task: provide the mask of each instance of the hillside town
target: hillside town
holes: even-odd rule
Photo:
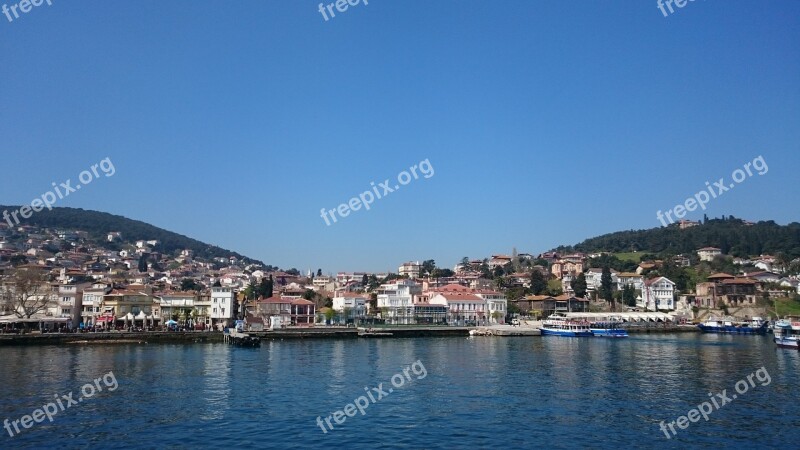
[[[168,254],[160,250],[159,240],[127,240],[123,233],[110,231],[101,239],[92,239],[86,231],[0,225],[0,329],[47,331],[114,330],[221,330],[242,319],[254,331],[290,327],[342,326],[364,324],[480,326],[507,324],[519,317],[540,319],[559,312],[622,311],[665,312],[684,320],[696,320],[716,311],[742,316],[760,315],[773,305],[772,299],[797,298],[800,286],[796,272],[797,262],[769,254],[746,258],[726,256],[719,247],[701,247],[692,254],[675,255],[668,259],[622,260],[608,253],[557,252],[496,254],[482,259],[464,258],[451,268],[438,268],[433,260],[402,262],[395,272],[336,272],[284,270],[231,257],[197,258],[189,248]],[[687,275],[705,274],[698,280],[687,279]]]

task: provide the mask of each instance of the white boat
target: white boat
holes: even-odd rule
[[[777,346],[783,348],[800,349],[800,322],[792,322],[785,319],[781,319],[776,322],[774,328],[774,337],[773,339]]]
[[[589,337],[593,336],[592,332],[590,329],[589,322],[572,320],[560,315],[552,315],[543,321],[543,325],[539,328],[541,332],[542,336],[550,335],[570,337]]]

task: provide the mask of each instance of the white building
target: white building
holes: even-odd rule
[[[365,316],[366,314],[366,300],[363,296],[357,295],[347,292],[340,292],[332,300],[333,304],[332,306],[334,310],[341,314],[346,319],[352,319]]]
[[[210,314],[212,325],[222,327],[231,325],[234,318],[234,309],[236,302],[236,295],[232,287],[211,287],[211,297]]]
[[[630,285],[635,289],[641,291],[644,283],[643,278],[641,275],[631,272],[621,272],[611,276],[615,278],[615,282],[618,290],[622,290],[625,286]]]
[[[104,284],[100,283],[84,289],[83,294],[81,310],[81,320],[87,327],[95,325],[99,316],[100,316],[102,303],[105,295],[111,292],[111,287]]]
[[[398,268],[398,272],[400,276],[407,276],[412,279],[419,278],[421,269],[421,265],[418,260],[417,262],[408,262],[404,263]]]
[[[705,248],[697,249],[697,253],[701,261],[713,261],[714,258],[722,254],[721,249],[714,247],[703,247]]]
[[[377,292],[377,306],[381,313],[381,317],[386,319],[387,323],[402,324],[408,324],[413,323],[413,314],[414,310],[413,301],[414,295],[421,294],[421,286],[410,279],[398,279],[388,283],[381,285]]]
[[[637,299],[637,306],[643,308],[647,311],[674,310],[675,308],[674,293],[675,283],[664,277],[658,277],[644,282],[641,298]]]
[[[429,303],[432,305],[441,305],[446,307],[448,312],[448,322],[453,325],[463,326],[468,325],[486,325],[488,316],[486,302],[481,298],[474,294],[466,292],[440,292],[431,297]]]
[[[505,319],[507,312],[507,299],[503,293],[490,290],[478,290],[473,292],[486,303],[486,309],[488,316],[487,316],[489,323],[494,323],[501,324],[505,323]]]
[[[64,318],[68,319],[67,326],[71,328],[77,328],[81,320],[83,293],[83,287],[89,285],[85,285],[80,287],[74,284],[60,284],[58,287],[58,312],[56,317]]]

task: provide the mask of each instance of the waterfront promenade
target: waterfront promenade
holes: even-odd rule
[[[455,337],[468,337],[470,330],[477,330],[479,335],[500,336],[540,336],[539,328],[541,321],[523,321],[519,326],[499,325],[472,327],[426,326],[385,326],[369,328],[317,327],[294,327],[275,330],[255,332],[251,331],[247,334],[268,340],[297,339],[333,339],[384,338]],[[223,333],[216,331],[160,331],[138,332],[114,331],[115,332],[22,334],[0,334],[0,346],[9,345],[110,344],[143,343],[190,343],[223,342]],[[651,324],[648,326],[633,326],[626,328],[630,333],[687,332],[700,332],[696,326]]]

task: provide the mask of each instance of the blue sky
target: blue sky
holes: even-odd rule
[[[10,22],[0,15],[0,144],[3,174],[0,178],[0,204],[24,204],[108,156],[115,163],[116,175],[96,181],[56,204],[109,212],[141,220],[287,268],[339,270],[395,270],[402,261],[432,259],[451,268],[462,256],[483,257],[493,253],[538,252],[608,232],[660,226],[655,211],[669,209],[762,154],[769,173],[753,176],[709,204],[706,213],[788,223],[799,220],[796,200],[800,195],[800,1],[694,1],[665,18],[654,1],[368,1],[325,22],[315,1],[52,1]],[[330,209],[427,158],[436,175],[420,179],[327,227],[319,209]],[[687,214],[687,219],[702,219],[702,210]]]

